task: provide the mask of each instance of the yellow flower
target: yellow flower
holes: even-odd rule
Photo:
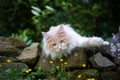
[[[91,80],[89,77],[87,80]]]
[[[57,69],[61,68],[59,67],[61,66],[56,66]]]
[[[63,59],[60,59],[60,62],[63,62]]]
[[[82,64],[82,67],[86,67],[86,64]]]
[[[35,76],[32,76],[32,78],[35,78]]]
[[[41,67],[38,67],[39,70],[41,70]]]
[[[52,59],[50,62],[49,60],[49,64],[53,64],[53,63]]]
[[[69,63],[65,62],[63,63],[66,65]]]
[[[81,75],[76,76],[79,78],[81,78]]]
[[[0,68],[2,66],[0,63]]]
[[[28,73],[33,70],[31,69],[29,69],[24,72]]]
[[[89,78],[86,80],[96,80],[93,78]]]
[[[95,80],[95,78],[91,78],[91,80]]]
[[[8,60],[5,61],[8,63],[10,63],[12,61],[8,59]]]
[[[28,71],[32,71],[32,69],[28,69]]]
[[[27,70],[24,72],[29,73],[29,71]]]

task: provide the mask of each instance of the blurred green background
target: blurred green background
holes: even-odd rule
[[[119,0],[0,0],[0,36],[10,36],[18,38],[24,40],[28,46],[31,42],[36,41],[40,42],[42,39],[41,31],[46,31],[50,28],[49,27],[53,25],[57,25],[63,23],[67,24],[71,24],[74,29],[79,33],[82,35],[87,36],[98,36],[103,38],[106,39],[112,36],[111,34],[114,33],[116,33],[120,24],[120,11],[119,13],[120,8],[120,4]]]

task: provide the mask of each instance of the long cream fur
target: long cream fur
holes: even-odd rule
[[[61,24],[57,26],[52,26],[48,32],[42,32],[43,36],[43,49],[44,53],[46,56],[50,56],[53,60],[58,58],[58,59],[63,57],[61,56],[66,56],[71,53],[71,51],[77,47],[92,47],[104,45],[108,45],[109,44],[108,42],[103,40],[102,38],[98,37],[93,37],[95,36],[91,37],[88,37],[82,36],[75,31],[74,31],[70,25],[66,24]],[[57,30],[58,32],[61,27],[63,27],[63,33],[64,31],[68,39],[68,45],[63,45],[66,47],[63,51],[57,52],[56,52],[52,49],[50,49],[46,47],[48,43],[46,42],[48,37],[52,36],[52,35],[56,34]],[[62,33],[62,30],[61,31]]]

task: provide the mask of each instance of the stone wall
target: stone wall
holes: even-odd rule
[[[103,76],[105,79],[102,80],[104,80],[110,80],[110,79],[106,77],[111,76],[111,80],[118,80],[120,79],[120,42],[120,32],[119,32],[115,35],[109,40],[110,44],[106,46],[95,47],[87,48],[77,48],[72,51],[72,54],[71,54],[67,56],[62,58],[62,59],[53,60],[48,56],[47,58],[42,51],[42,47],[41,49],[40,46],[38,42],[32,43],[30,46],[26,47],[25,48],[25,43],[22,41],[14,38],[8,37],[0,37],[0,69],[7,69],[12,68],[20,70],[26,67],[34,69],[37,65],[38,66],[43,70],[49,72],[52,66],[60,66],[61,64],[65,66],[64,67],[67,71],[67,69],[71,71],[73,75],[77,73],[79,73],[85,69],[87,69],[85,73],[87,74],[95,69],[97,69],[100,73],[100,77],[99,75],[100,80],[101,80]]]

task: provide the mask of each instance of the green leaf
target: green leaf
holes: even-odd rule
[[[33,6],[31,6],[32,9],[40,13],[41,11],[41,9],[37,7]]]
[[[32,40],[30,40],[26,42],[26,45],[30,45],[32,42]]]
[[[61,77],[61,80],[67,80],[67,78],[65,77]]]
[[[87,75],[92,76],[99,76],[99,71],[95,69],[93,70],[91,70],[87,72]]]
[[[53,12],[54,10],[55,9],[49,6],[45,6],[46,9],[49,10]]]
[[[42,12],[44,16],[46,13],[46,15],[50,14],[54,12],[54,9],[53,8],[49,6],[45,6],[46,9]]]
[[[50,72],[52,74],[54,74],[56,72],[56,68],[55,67],[51,67]]]
[[[41,4],[45,4],[44,5],[48,3],[50,0],[44,0],[42,1],[43,3]]]
[[[52,12],[52,11],[46,9],[46,10],[43,11],[43,15],[47,14],[46,15],[53,13]]]
[[[94,4],[92,7],[93,10],[99,9],[100,7],[100,5],[98,4]]]
[[[32,13],[36,16],[40,16],[40,14],[35,10],[31,10]]]

